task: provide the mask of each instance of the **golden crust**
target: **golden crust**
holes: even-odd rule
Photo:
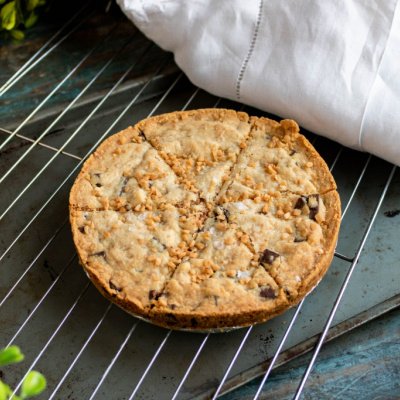
[[[106,139],[86,161],[71,190],[70,197],[70,219],[74,240],[82,266],[99,291],[107,298],[128,312],[150,321],[155,324],[173,329],[203,330],[245,326],[266,321],[283,312],[296,304],[315,287],[328,269],[333,257],[340,225],[340,201],[334,180],[326,164],[306,138],[299,133],[298,125],[293,120],[284,120],[280,123],[264,118],[249,117],[246,113],[220,109],[205,109],[171,113],[149,118]],[[96,170],[109,168],[113,159],[118,160],[120,154],[128,161],[137,157],[137,161],[132,161],[132,169],[144,162],[139,148],[146,146],[147,151],[160,151],[157,135],[153,133],[149,141],[145,132],[157,132],[158,127],[179,125],[183,120],[186,125],[192,121],[199,121],[206,124],[210,121],[228,125],[227,135],[232,135],[232,141],[238,141],[228,150],[234,153],[229,160],[223,160],[220,164],[232,162],[224,171],[230,173],[235,170],[235,163],[240,161],[246,147],[254,138],[253,132],[261,130],[270,136],[279,139],[278,145],[293,152],[297,152],[310,163],[313,176],[313,182],[326,208],[326,215],[320,223],[323,238],[321,254],[316,257],[313,268],[301,282],[295,296],[287,294],[283,287],[279,287],[273,298],[259,303],[250,296],[250,307],[244,303],[238,308],[236,303],[231,309],[214,307],[187,310],[183,308],[171,308],[168,303],[150,299],[146,304],[143,299],[138,300],[131,291],[117,288],[112,282],[115,271],[103,261],[91,256],[87,250],[89,237],[82,236],[82,227],[78,221],[77,210],[86,210],[90,213],[95,211],[113,210],[119,213],[136,212],[125,205],[118,208],[102,194],[92,195],[96,191],[90,179],[90,174]],[[205,199],[191,186],[185,189],[193,194],[184,200],[193,214],[193,205],[206,201],[209,217],[216,205],[217,194],[229,187],[229,175],[222,188],[216,187],[213,197]],[[166,171],[170,168],[170,174],[174,176],[175,181],[166,183],[179,193],[179,187],[186,183],[179,173],[164,158]],[[195,242],[197,230],[192,230],[189,239],[183,238],[183,242]],[[151,203],[154,211],[159,207],[165,207],[164,203],[159,199]],[[165,286],[174,275],[173,269],[167,277]],[[258,201],[253,194],[249,201]],[[289,195],[300,195],[297,190]],[[266,188],[262,195],[269,194]],[[188,244],[188,255],[192,251]],[[234,224],[232,229],[240,229]],[[178,194],[174,199],[181,199]],[[239,131],[237,137],[235,130]]]
[[[276,135],[282,138],[286,138],[287,143],[289,143],[294,150],[300,149],[306,156],[309,162],[313,163],[313,170],[317,173],[316,180],[320,185],[317,189],[320,194],[322,194],[332,190],[336,190],[336,184],[332,175],[326,163],[305,136],[300,133],[299,126],[295,121],[288,119],[283,120],[279,123],[272,121],[267,118],[261,117],[258,118],[252,117],[253,126],[260,126],[272,128]]]
[[[328,212],[328,215],[326,219],[327,222],[324,224],[325,240],[326,245],[323,254],[315,266],[313,273],[309,274],[308,278],[304,281],[299,293],[298,298],[294,301],[292,305],[296,304],[315,287],[326,273],[332,261],[338,238],[341,219],[341,204],[339,195],[336,190],[332,190],[324,195],[325,205]]]

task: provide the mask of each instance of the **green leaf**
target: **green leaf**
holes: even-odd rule
[[[42,6],[46,4],[46,0],[27,0],[26,5],[26,9],[27,11],[31,11],[40,6]]]
[[[0,366],[3,366],[8,364],[17,363],[23,360],[24,356],[21,352],[20,348],[17,346],[13,345],[8,347],[1,350],[0,351]]]
[[[36,371],[30,371],[27,375],[22,384],[20,395],[22,400],[24,399],[38,395],[45,390],[47,383],[45,377],[40,373]]]
[[[15,27],[19,27],[18,26],[24,19],[24,14],[22,10],[21,3],[22,0],[14,0],[15,2],[16,18],[16,22]]]
[[[0,400],[7,400],[12,393],[12,391],[9,386],[4,383],[0,380]]]
[[[27,11],[31,11],[35,9],[39,4],[39,1],[41,0],[28,0],[26,3],[26,7]]]
[[[28,28],[32,27],[37,21],[38,19],[38,15],[34,13],[36,12],[31,12],[24,22],[25,27]]]
[[[9,30],[13,29],[16,23],[17,12],[15,6],[15,1],[11,1],[2,7],[1,12],[0,10],[1,24],[2,28]]]
[[[19,40],[23,40],[25,36],[25,33],[23,31],[16,29],[14,29],[10,31],[10,34],[14,39]]]

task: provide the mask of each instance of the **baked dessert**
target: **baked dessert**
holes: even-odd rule
[[[318,282],[326,272],[332,260],[340,223],[340,202],[333,177],[325,163],[292,120],[284,120],[279,123],[266,118],[249,117],[246,113],[220,109],[205,109],[165,114],[147,119],[108,138],[85,163],[72,188],[70,195],[70,218],[74,240],[82,266],[102,294],[128,312],[167,328],[202,330],[244,326],[265,321],[298,303]]]

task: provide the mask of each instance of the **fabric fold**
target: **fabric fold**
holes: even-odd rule
[[[382,2],[378,0],[341,0],[334,2],[323,0],[272,2],[261,0],[215,2],[211,0],[117,0],[125,14],[151,39],[164,49],[173,52],[178,65],[193,83],[216,95],[239,101],[286,118],[294,118],[305,128],[355,149],[369,152],[400,166],[400,146],[395,144],[400,140],[400,79],[397,69],[400,52],[400,14],[398,2],[394,0]]]

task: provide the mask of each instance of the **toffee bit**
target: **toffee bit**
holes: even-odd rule
[[[262,254],[259,261],[261,265],[262,264],[267,264],[271,265],[275,260],[277,258],[280,256],[279,254],[275,252],[268,249],[265,249]]]
[[[264,287],[266,288],[261,289],[260,294],[260,296],[266,298],[271,299],[275,299],[277,296],[275,292],[272,288],[268,287]]]
[[[308,196],[307,201],[309,208],[317,208],[319,203],[319,195],[317,194],[313,194]]]
[[[305,196],[300,196],[297,201],[294,207],[296,209],[302,209],[307,203],[307,197]]]
[[[310,209],[309,218],[315,220],[315,218],[319,211],[319,196],[318,194],[308,195],[307,201],[309,209]]]

